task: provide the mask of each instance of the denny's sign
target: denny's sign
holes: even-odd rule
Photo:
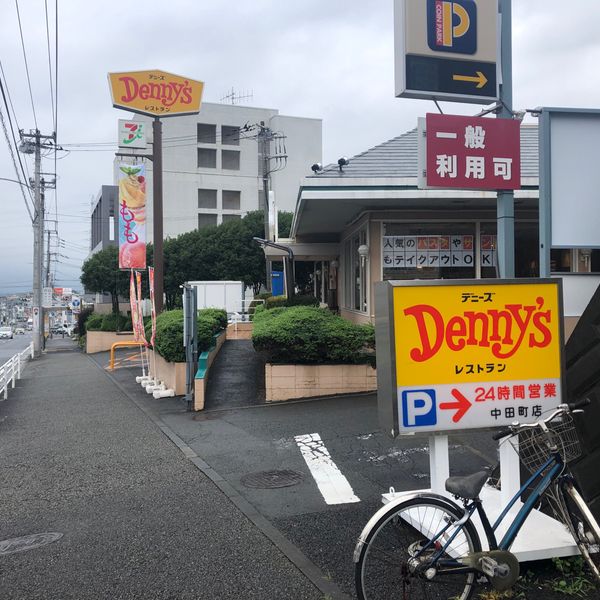
[[[559,405],[564,387],[562,381],[563,365],[562,295],[561,280],[487,280],[416,282],[392,281],[379,284],[376,297],[376,312],[378,399],[382,426],[393,434],[442,431],[502,426],[515,422],[534,422],[545,412]]]
[[[194,80],[158,70],[130,72],[109,73],[108,77],[111,90],[113,106],[138,113],[157,117],[176,116],[188,114],[194,114],[199,113],[204,82]]]

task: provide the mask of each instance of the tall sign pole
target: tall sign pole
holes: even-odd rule
[[[510,190],[499,190],[497,196],[497,235],[498,243],[497,254],[500,277],[504,279],[509,279],[515,277],[514,230],[514,192]],[[501,104],[497,117],[501,119],[513,119],[512,104],[512,47],[511,24],[511,0],[499,0],[499,8],[501,23],[501,66],[502,80],[499,87],[499,99]]]
[[[44,212],[45,210],[40,178],[41,166],[40,133],[36,129],[35,136],[34,186],[34,223],[33,274],[33,314],[32,333],[34,356],[36,357],[40,355],[43,347],[43,326],[42,289],[43,255]]]
[[[163,206],[162,139],[162,122],[157,116],[153,122],[153,241],[154,263],[155,309],[157,314],[161,313],[163,309],[164,281],[163,225]]]
[[[153,161],[153,226],[155,299],[156,313],[162,312],[164,304],[163,212],[162,130],[162,118],[195,114],[199,113],[204,83],[199,81],[158,70],[146,71],[109,73],[108,77],[114,107],[153,117],[153,153],[151,157]],[[131,239],[136,235],[132,225],[136,213],[130,211],[127,215],[126,225]]]

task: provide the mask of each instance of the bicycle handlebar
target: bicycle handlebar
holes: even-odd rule
[[[520,429],[539,427],[541,423],[547,423],[551,421],[560,414],[568,413],[572,412],[590,404],[591,400],[586,397],[574,403],[564,404],[559,405],[557,409],[547,418],[538,420],[537,422],[529,424],[522,424],[517,422],[493,434],[492,439],[496,441],[509,436],[516,435]]]

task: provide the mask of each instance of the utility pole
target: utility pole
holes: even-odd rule
[[[153,124],[153,214],[153,250],[155,298],[155,310],[157,315],[163,311],[164,281],[163,227],[163,180],[162,157],[162,123],[159,117],[155,117]]]
[[[49,136],[43,135],[37,129],[27,134],[20,132],[22,141],[20,149],[23,153],[34,154],[34,179],[30,182],[34,189],[33,235],[34,239],[33,256],[33,298],[32,302],[33,314],[33,345],[35,358],[40,356],[43,346],[43,329],[44,325],[42,299],[43,256],[44,234],[44,201],[43,186],[41,176],[41,148],[54,148],[41,140],[55,140],[55,134]]]
[[[264,125],[264,121],[261,121],[259,126],[258,143],[259,158],[262,168],[264,208],[264,236],[266,240],[270,239],[269,232],[269,201],[270,179],[270,147],[272,136],[272,130]],[[266,290],[271,293],[272,285],[271,262],[269,258],[265,256],[266,276]]]

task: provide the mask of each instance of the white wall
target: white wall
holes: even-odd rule
[[[221,125],[237,126],[241,128],[246,124],[253,125],[262,121],[274,131],[281,132],[287,136],[286,142],[288,163],[285,169],[272,175],[272,184],[279,210],[294,211],[300,179],[310,172],[310,164],[321,161],[322,151],[321,119],[279,116],[277,110],[234,105],[204,103],[198,115],[168,118],[163,119],[163,228],[165,237],[173,237],[198,227],[198,212],[217,214],[217,223],[221,223],[223,214],[244,214],[259,208],[259,192],[262,188],[262,180],[259,176],[258,143],[255,139],[241,139],[239,146],[221,144]],[[147,178],[147,240],[152,242],[152,161],[146,161]],[[211,148],[217,150],[217,169],[197,168],[197,148]],[[217,124],[216,144],[197,143],[197,123]],[[240,150],[240,170],[222,170],[221,165],[221,149]],[[198,209],[198,188],[217,190],[217,209]],[[240,211],[222,209],[222,190],[241,191]],[[151,120],[136,115],[135,120],[148,122],[148,132],[152,131]],[[249,133],[241,133],[241,137],[256,135],[257,129]],[[148,150],[139,152],[152,153],[150,145]],[[115,164],[115,183],[118,170]],[[275,151],[274,143],[271,152]]]

